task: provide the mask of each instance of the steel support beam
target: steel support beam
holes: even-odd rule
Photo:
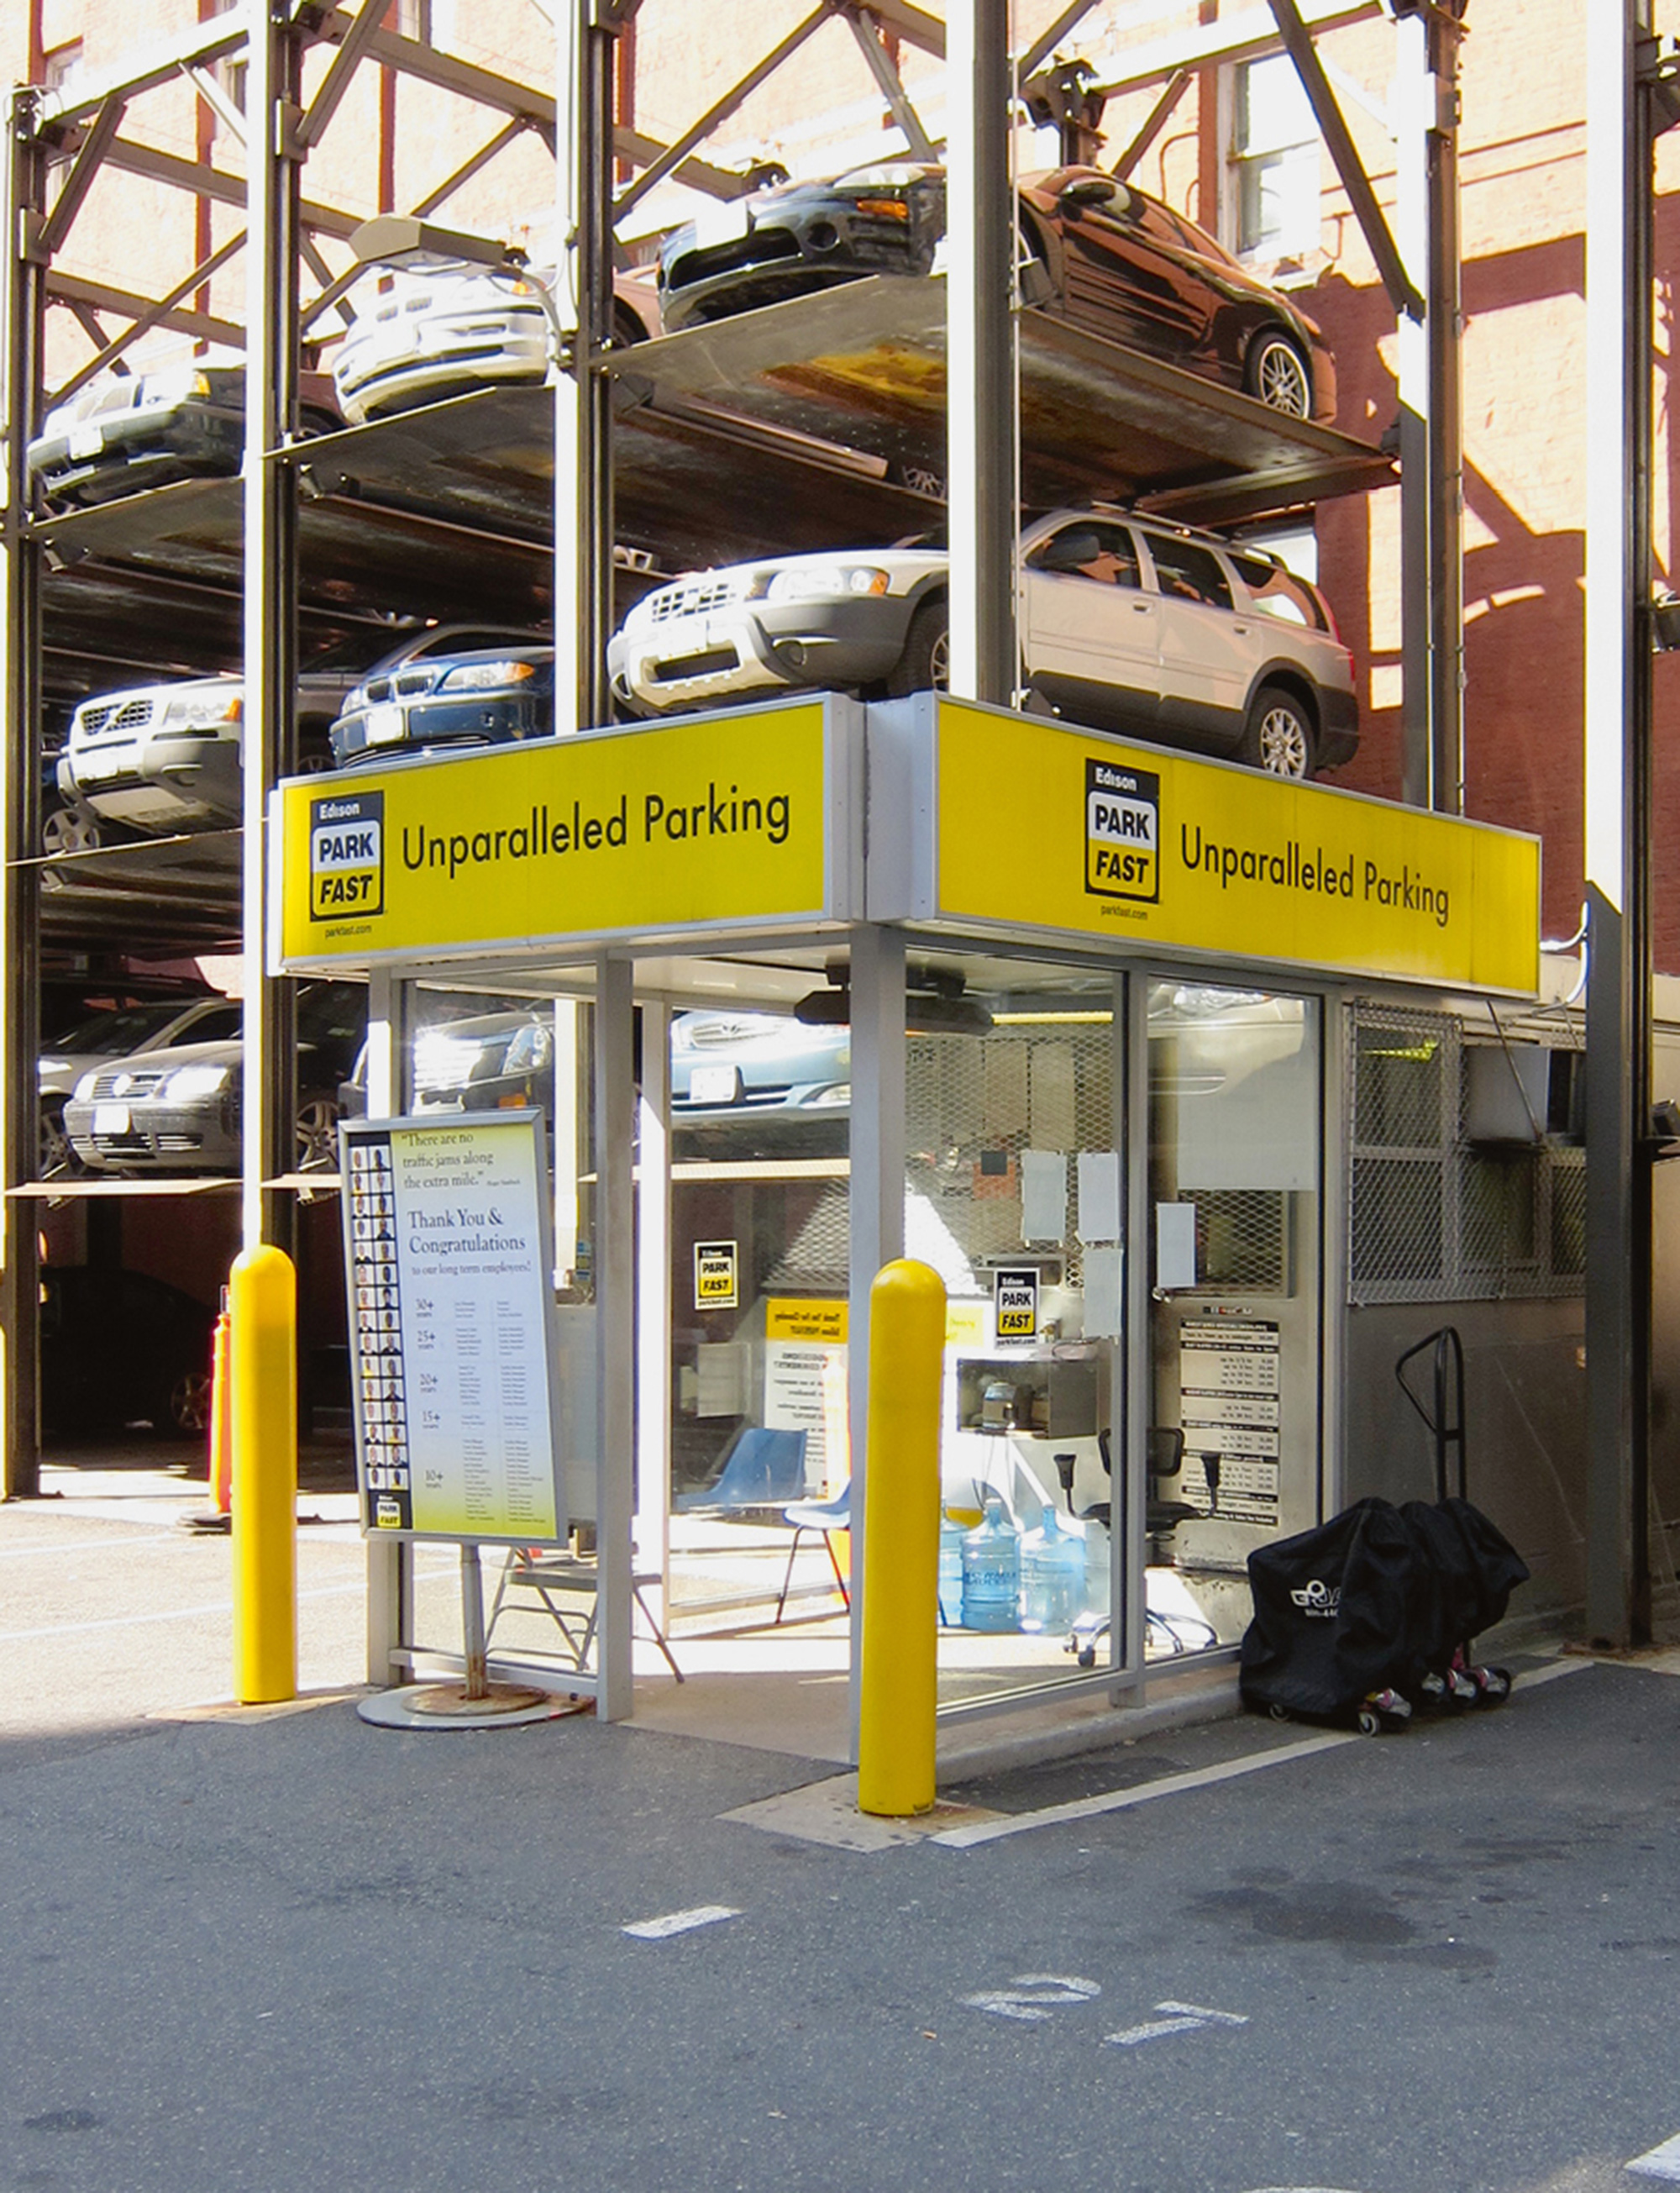
[[[241,324],[180,306],[170,306],[106,284],[54,271],[48,278],[48,303],[63,305],[81,318],[80,308],[117,313],[134,322],[146,317],[149,325],[165,327],[208,342],[237,347],[243,346],[243,329]]]
[[[618,197],[613,209],[614,222],[621,219],[700,144],[819,29],[830,20],[832,11],[826,0],[806,17]]]
[[[598,1572],[597,1717],[606,1720],[628,1719],[633,1709],[631,1543],[635,1386],[634,1203],[631,1134],[635,1114],[632,966],[627,960],[603,955],[597,961],[594,1025],[594,1269],[597,1401],[596,1514]]]
[[[243,547],[244,607],[243,865],[244,999],[243,1092],[242,1237],[246,1248],[267,1241],[290,1249],[292,1200],[263,1184],[294,1169],[294,1033],[290,986],[268,972],[265,947],[269,886],[266,813],[269,790],[295,759],[296,488],[293,468],[271,455],[296,427],[300,159],[293,149],[301,70],[301,42],[286,0],[247,0],[249,192],[247,212],[246,435]]]
[[[29,510],[26,444],[39,417],[45,304],[44,257],[22,249],[24,237],[40,215],[47,164],[34,128],[36,94],[26,89],[11,96],[3,186],[6,255],[0,338],[6,437],[3,510],[1,513],[0,687],[3,688],[5,884],[0,892],[0,1140],[7,1190],[34,1179],[38,1171],[39,871],[32,863],[40,846],[38,744],[41,714],[41,553],[25,531]],[[40,1491],[38,1395],[39,1263],[34,1208],[27,1200],[7,1195],[0,1218],[0,1324],[5,1339],[0,1389],[3,1436],[3,1497],[34,1497]]]
[[[853,1756],[856,1747],[862,1651],[861,1584],[868,1499],[866,1439],[871,1289],[881,1266],[905,1253],[906,951],[902,932],[870,925],[851,930],[849,955],[852,1087],[849,1188],[849,1423],[851,1459],[850,1725]],[[953,50],[961,33],[953,21]]]
[[[108,149],[118,133],[126,109],[123,100],[112,97],[100,110],[77,151],[43,226],[39,240],[42,249],[50,256],[66,240]]]
[[[181,301],[209,279],[244,246],[244,232],[241,230],[227,239],[162,298],[149,305],[134,299],[134,315],[129,326],[115,338],[105,340],[101,332],[100,348],[47,399],[47,408],[66,401],[108,366],[114,366],[134,341],[151,327],[167,324]],[[70,304],[72,310],[83,301],[65,298],[55,283],[52,285],[54,298]],[[243,336],[243,329],[234,329],[234,337]],[[191,317],[197,320],[206,317],[193,312]]]
[[[1641,84],[1638,62],[1649,48],[1649,0],[1608,0],[1588,48],[1586,73],[1587,169],[1586,301],[1587,385],[1594,391],[1587,423],[1586,767],[1586,874],[1588,906],[1586,1241],[1588,1550],[1586,1616],[1589,1635],[1623,1646],[1647,1642],[1651,1630],[1649,1526],[1651,1282],[1650,1011],[1651,550],[1653,92]]]
[[[1110,172],[1122,180],[1128,178],[1158,135],[1193,78],[1191,70],[1180,70],[1170,77],[1148,115],[1119,156],[1110,163]]]
[[[1400,203],[1405,256],[1421,278],[1422,311],[1402,310],[1398,321],[1399,450],[1402,471],[1403,797],[1410,804],[1460,814],[1464,797],[1462,534],[1463,529],[1458,130],[1458,24],[1445,10],[1433,9],[1406,15],[1397,23]]]
[[[905,90],[900,73],[883,44],[873,13],[862,6],[841,4],[837,11],[851,30],[863,57],[874,77],[911,154],[918,160],[931,161],[935,157],[934,147]]]
[[[1015,581],[1018,423],[1014,343],[1014,220],[1008,0],[974,0],[951,13],[948,70],[947,486],[950,546],[950,690],[976,701],[1008,704],[1016,685]]]
[[[610,384],[598,361],[613,329],[610,186],[615,34],[606,6],[592,4],[557,10],[558,83],[571,86],[571,106],[579,123],[567,156],[557,162],[557,236],[559,257],[553,297],[557,339],[569,352],[555,384],[554,546],[555,690],[557,728],[595,725],[609,719],[605,652],[611,629],[613,511]]]

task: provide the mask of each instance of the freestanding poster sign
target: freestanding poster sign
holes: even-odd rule
[[[346,1122],[341,1131],[346,1176],[344,1214],[358,1482],[363,1534],[533,1545],[557,1543],[568,1528],[557,1485],[553,1440],[552,1260],[541,1114],[523,1111]]]

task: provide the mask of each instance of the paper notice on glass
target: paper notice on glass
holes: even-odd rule
[[[1197,1205],[1192,1202],[1160,1202],[1156,1205],[1156,1287],[1165,1290],[1194,1288],[1197,1284],[1196,1234]]]
[[[1021,1233],[1023,1242],[1060,1242],[1064,1238],[1066,1213],[1066,1160],[1064,1153],[1029,1150],[1020,1153],[1019,1165],[1021,1189]]]
[[[1120,1162],[1117,1152],[1079,1152],[1077,1160],[1077,1231],[1079,1240],[1085,1244],[1117,1242],[1121,1237],[1120,1199]]]
[[[1123,1331],[1123,1251],[1117,1247],[1097,1247],[1086,1249],[1083,1261],[1084,1293],[1083,1335],[1086,1339],[1120,1337]]]

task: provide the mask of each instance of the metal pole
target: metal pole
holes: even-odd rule
[[[1431,9],[1403,14],[1397,26],[1402,118],[1398,151],[1400,233],[1406,261],[1420,276],[1422,315],[1403,308],[1397,320],[1402,518],[1403,794],[1407,803],[1460,814],[1463,805],[1462,436],[1457,138],[1459,25],[1444,9]]]
[[[46,258],[34,255],[35,234],[40,224],[45,162],[35,131],[36,94],[26,89],[14,94],[9,107],[9,135],[3,181],[6,228],[3,308],[4,510],[0,515],[0,581],[5,597],[0,619],[0,675],[4,707],[5,879],[0,896],[0,1030],[3,1031],[4,1188],[34,1179],[38,1171],[39,872],[30,863],[40,848],[41,574],[39,550],[25,532],[29,510],[26,446],[40,402]],[[5,1498],[36,1497],[40,1490],[38,1392],[39,1260],[34,1205],[9,1195],[0,1221],[0,1320],[5,1334],[3,1494]]]
[[[263,1182],[294,1168],[294,1031],[290,988],[268,973],[265,942],[268,890],[266,810],[269,790],[295,761],[295,484],[292,468],[267,456],[295,426],[300,152],[293,140],[300,110],[300,44],[287,0],[249,0],[247,268],[243,576],[244,592],[243,893],[244,976],[242,1232],[247,1250],[264,1241],[289,1246],[294,1214],[290,1199],[263,1188]]]
[[[951,10],[948,26],[947,282],[947,487],[950,545],[950,690],[972,700],[1008,704],[1017,684],[1015,627],[1016,493],[1018,421],[1015,382],[1014,300],[1015,251],[1009,0],[973,0]]]
[[[612,551],[614,535],[610,384],[597,359],[612,331],[612,143],[618,25],[625,10],[616,0],[574,0],[557,9],[557,253],[556,305],[569,340],[569,369],[557,375],[555,394],[554,612],[557,730],[605,722],[609,712],[604,655],[613,623]]]
[[[1603,9],[1587,51],[1587,384],[1595,393],[1588,412],[1586,639],[1586,872],[1589,925],[1587,998],[1586,1293],[1588,1493],[1587,1624],[1590,1635],[1622,1646],[1647,1640],[1650,1625],[1648,1525],[1650,1296],[1649,1047],[1650,1044],[1649,836],[1651,670],[1644,605],[1650,587],[1651,278],[1652,115],[1637,84],[1636,57],[1649,31],[1649,0],[1622,0]]]
[[[861,925],[850,932],[851,1076],[848,1365],[851,1543],[850,1709],[854,1747],[860,1727],[863,1629],[861,1580],[867,1530],[867,1425],[871,1310],[873,1283],[882,1267],[902,1257],[904,1240],[906,1075],[905,945],[901,931]]]
[[[597,1716],[609,1721],[628,1718],[633,1709],[632,1609],[631,1549],[635,1392],[635,1289],[631,1131],[635,1114],[632,967],[627,961],[603,955],[596,965],[594,1152],[596,1166],[594,1265],[597,1393],[597,1516],[599,1606]]]

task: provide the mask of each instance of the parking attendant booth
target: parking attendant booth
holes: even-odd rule
[[[870,1282],[892,1257],[922,1258],[947,1290],[939,1596],[941,1714],[963,1717],[1092,1692],[1133,1700],[1164,1675],[1230,1659],[1248,1618],[1247,1555],[1331,1513],[1342,1499],[1340,1285],[1349,1227],[1346,1030],[1355,1001],[1535,993],[1539,848],[1527,838],[931,695],[872,706],[832,696],[403,764],[279,787],[275,955],[289,972],[363,972],[370,982],[369,1111],[436,1122],[479,1108],[534,1104],[546,1119],[554,1205],[553,1418],[562,1509],[543,1540],[578,1597],[519,1605],[520,1557],[497,1551],[492,1653],[613,1715],[669,1719],[679,1702],[734,1684],[762,1741],[848,1755],[867,1487],[863,1440]],[[358,1423],[376,1681],[459,1655],[446,1596],[427,1596],[427,1549],[366,1484],[366,1424]],[[440,1028],[458,1071],[417,1070],[416,1028]],[[494,1390],[470,1435],[498,1437]]]

